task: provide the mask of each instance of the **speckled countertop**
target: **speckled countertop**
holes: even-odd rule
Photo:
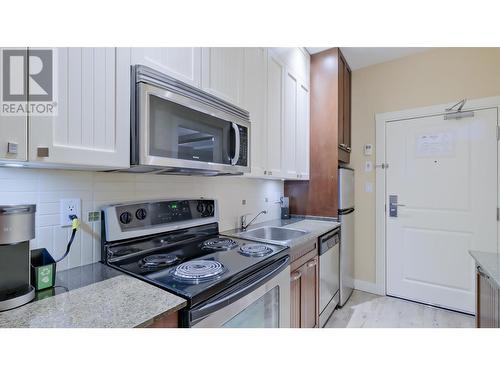
[[[128,328],[146,326],[156,318],[178,310],[187,305],[185,300],[161,289],[115,270],[100,263],[76,268],[58,273],[55,288],[37,293],[36,301],[12,310],[0,312],[0,328]]]
[[[280,219],[267,221],[252,225],[248,228],[246,232],[260,227],[269,226],[284,227],[292,229],[297,229],[307,231],[308,233],[293,240],[287,241],[286,245],[292,247],[300,246],[300,245],[318,237],[340,226],[339,222],[332,220],[317,220],[309,218],[290,218],[292,219],[282,220]],[[239,237],[245,233],[239,229],[235,229],[221,233],[228,236]]]
[[[470,254],[476,262],[481,268],[483,272],[487,274],[500,288],[500,257],[498,253],[494,253],[477,251],[469,251]]]

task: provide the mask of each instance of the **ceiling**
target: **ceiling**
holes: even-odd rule
[[[360,69],[369,66],[396,59],[418,53],[430,49],[429,47],[342,47],[341,50],[349,65],[352,70]],[[314,54],[330,48],[332,47],[307,47],[306,49],[310,54]]]

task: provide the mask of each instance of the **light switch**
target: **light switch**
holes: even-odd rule
[[[371,144],[365,144],[364,147],[364,154],[365,156],[369,156],[372,155],[373,151],[373,145]]]
[[[372,161],[368,160],[366,161],[365,162],[365,169],[364,167],[365,172],[371,172],[373,169],[373,165]]]
[[[369,182],[366,182],[365,185],[365,192],[368,193],[372,193],[373,191],[373,183]]]

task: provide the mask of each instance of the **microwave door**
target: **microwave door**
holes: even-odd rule
[[[223,147],[230,144],[230,133],[233,125],[229,122],[170,101],[151,95],[149,111],[150,115],[149,132],[149,155],[157,157],[221,164],[231,164],[231,159],[229,147]]]

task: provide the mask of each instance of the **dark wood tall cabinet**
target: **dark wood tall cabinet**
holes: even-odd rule
[[[351,71],[343,56],[339,50],[339,63],[338,67],[339,79],[339,101],[338,124],[338,137],[339,161],[345,163],[350,163],[351,143]]]
[[[351,93],[351,71],[343,56],[338,48],[333,48],[311,56],[310,81],[310,176],[309,181],[285,181],[285,195],[290,197],[290,212],[294,214],[333,217],[337,216],[338,206],[338,161],[348,163],[351,145]]]

